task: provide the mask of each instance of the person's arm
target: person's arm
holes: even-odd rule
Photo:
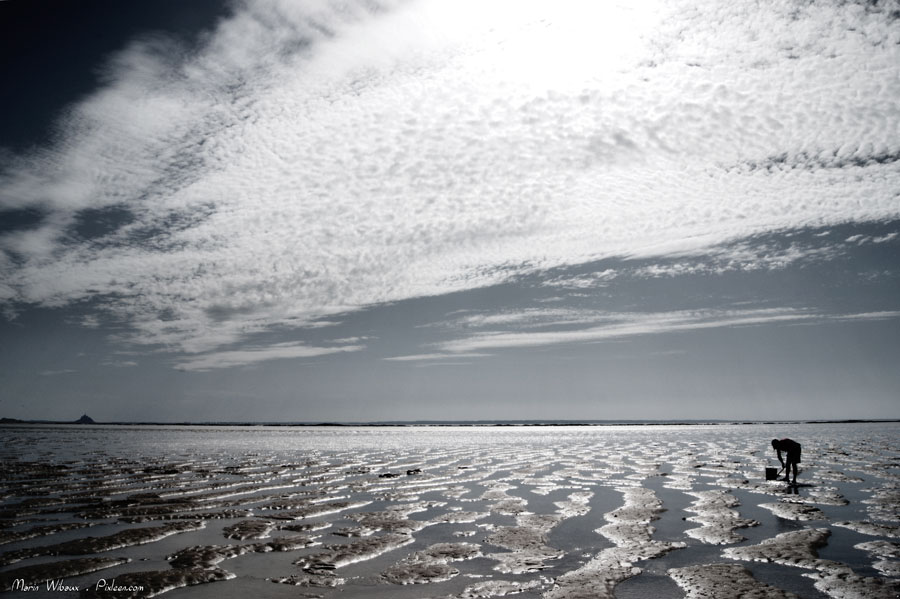
[[[781,454],[781,450],[777,449],[776,450],[777,457],[783,468],[785,467],[785,464]]]

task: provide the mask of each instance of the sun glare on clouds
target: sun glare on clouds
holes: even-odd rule
[[[597,3],[569,0],[551,4],[533,1],[523,2],[463,3],[465,10],[459,10],[457,5],[443,4],[444,9],[450,8],[453,14],[442,15],[440,20],[452,23],[458,30],[457,35],[466,40],[461,56],[454,62],[481,86],[496,87],[503,93],[519,91],[527,95],[542,94],[549,92],[576,94],[599,84],[617,85],[616,79],[626,75],[646,54],[650,34],[661,15],[658,2],[651,0],[630,3],[608,2]],[[474,32],[466,32],[469,23],[477,23]]]

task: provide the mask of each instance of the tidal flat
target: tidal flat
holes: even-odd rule
[[[355,427],[48,425],[0,425],[0,590],[27,597],[54,597],[281,598],[484,598],[510,596],[547,599],[709,597],[895,598],[900,596],[900,422],[558,426],[429,426]],[[778,465],[769,441],[786,436],[804,445],[798,486],[764,479],[764,467]]]

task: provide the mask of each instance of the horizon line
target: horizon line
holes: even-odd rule
[[[0,425],[14,425],[18,424],[35,425],[128,426],[208,426],[253,427],[260,426],[283,427],[371,427],[434,426],[585,426],[646,425],[662,424],[671,425],[688,425],[707,424],[711,425],[732,424],[754,425],[844,423],[883,423],[900,422],[900,418],[861,418],[758,420],[736,418],[732,419],[462,419],[452,420],[430,419],[408,420],[354,421],[124,421],[96,421],[87,417],[91,421],[72,420],[22,419],[3,417],[0,421]]]

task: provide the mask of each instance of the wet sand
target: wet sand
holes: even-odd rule
[[[148,428],[4,426],[0,431],[3,440],[0,499],[0,589],[33,597],[291,597],[487,598],[514,595],[525,598],[568,599],[641,596],[636,591],[658,597],[900,597],[900,427],[892,423],[873,424],[664,426],[652,427],[542,427],[542,431],[475,430],[411,427],[392,430],[229,428],[192,431]],[[788,434],[804,443],[804,463],[797,487],[763,479],[771,438]]]

